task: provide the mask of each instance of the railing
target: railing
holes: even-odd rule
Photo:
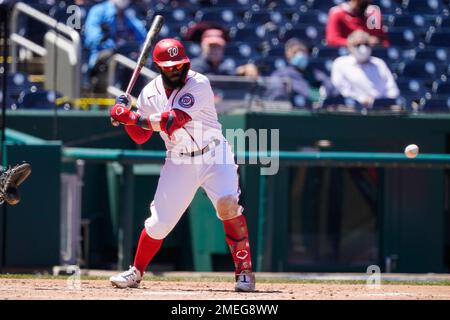
[[[66,36],[71,40],[73,53],[76,58],[81,78],[81,49],[82,47],[81,38],[78,32],[74,29],[62,23],[61,23],[45,14],[22,2],[18,2],[13,8],[10,26],[11,33],[10,37],[11,41],[11,54],[13,58],[11,66],[11,73],[17,72],[17,63],[16,61],[18,46],[22,46],[40,56],[46,56],[47,50],[43,47],[18,34],[19,25],[18,20],[21,13],[48,26],[56,32],[60,33]],[[74,92],[78,93],[75,98],[80,98],[80,86],[79,82],[74,84],[75,85]]]

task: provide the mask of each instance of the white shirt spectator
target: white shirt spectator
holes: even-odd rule
[[[373,56],[365,63],[358,63],[353,55],[347,55],[336,59],[333,63],[331,75],[331,81],[340,94],[344,97],[352,98],[363,104],[370,103],[373,99],[382,98],[397,98],[399,95],[399,90],[392,74],[385,62],[381,59]]]

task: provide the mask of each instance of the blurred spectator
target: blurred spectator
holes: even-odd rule
[[[223,60],[226,42],[223,30],[217,29],[208,29],[203,32],[201,40],[202,55],[190,61],[192,70],[202,73],[212,75],[240,75],[252,77],[258,77],[258,71],[256,65],[250,64],[242,65],[235,69],[230,68]]]
[[[349,55],[340,57],[333,62],[331,78],[333,84],[342,96],[352,98],[358,101],[365,106],[370,106],[375,98],[397,98],[399,95],[399,90],[392,74],[385,62],[379,58],[371,56],[372,48],[371,50],[370,35],[363,31],[357,30],[352,33],[348,38]]]
[[[296,38],[290,38],[285,45],[285,56],[288,64],[283,68],[278,69],[272,73],[268,82],[266,95],[269,100],[291,100],[294,106],[296,105],[294,97],[301,96],[312,102],[318,102],[320,97],[325,97],[332,94],[334,90],[329,77],[322,71],[309,67],[309,48],[303,42]]]
[[[347,38],[354,30],[362,30],[366,32],[370,35],[369,41],[372,46],[380,44],[386,47],[390,45],[389,41],[386,34],[383,29],[381,13],[378,6],[371,5],[372,0],[350,0],[330,8],[326,31],[326,41],[328,46],[347,46]]]
[[[147,31],[145,27],[137,17],[131,12],[127,10],[130,4],[130,0],[108,0],[92,7],[88,14],[85,26],[84,43],[85,47],[89,50],[88,69],[91,81],[98,85],[98,91],[104,91],[104,83],[100,84],[105,77],[108,59],[115,53],[120,53],[128,56],[133,59],[138,57],[139,52],[139,48],[145,39]]]

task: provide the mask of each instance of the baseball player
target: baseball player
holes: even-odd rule
[[[176,225],[194,197],[198,188],[202,187],[215,207],[217,216],[223,222],[227,243],[230,249],[235,266],[235,291],[255,291],[255,279],[252,268],[247,225],[243,210],[239,203],[239,189],[237,168],[231,148],[223,135],[215,108],[213,91],[207,77],[190,69],[190,61],[185,52],[184,46],[177,39],[163,39],[156,44],[153,53],[153,61],[161,74],[144,87],[137,100],[137,111],[130,111],[131,98],[124,95],[118,97],[116,104],[110,111],[111,121],[121,123],[130,137],[138,144],[146,142],[154,132],[159,132],[166,145],[167,151],[166,161],[162,168],[156,192],[150,206],[151,216],[145,222],[145,227],[141,233],[133,265],[129,270],[110,278],[112,285],[119,288],[137,288],[149,263],[160,248],[163,240]]]

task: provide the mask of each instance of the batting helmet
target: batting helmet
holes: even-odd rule
[[[185,63],[190,63],[190,61],[186,54],[185,49],[182,43],[175,39],[169,38],[167,39],[162,39],[155,45],[153,53],[153,61],[160,67],[169,67],[180,64]]]

